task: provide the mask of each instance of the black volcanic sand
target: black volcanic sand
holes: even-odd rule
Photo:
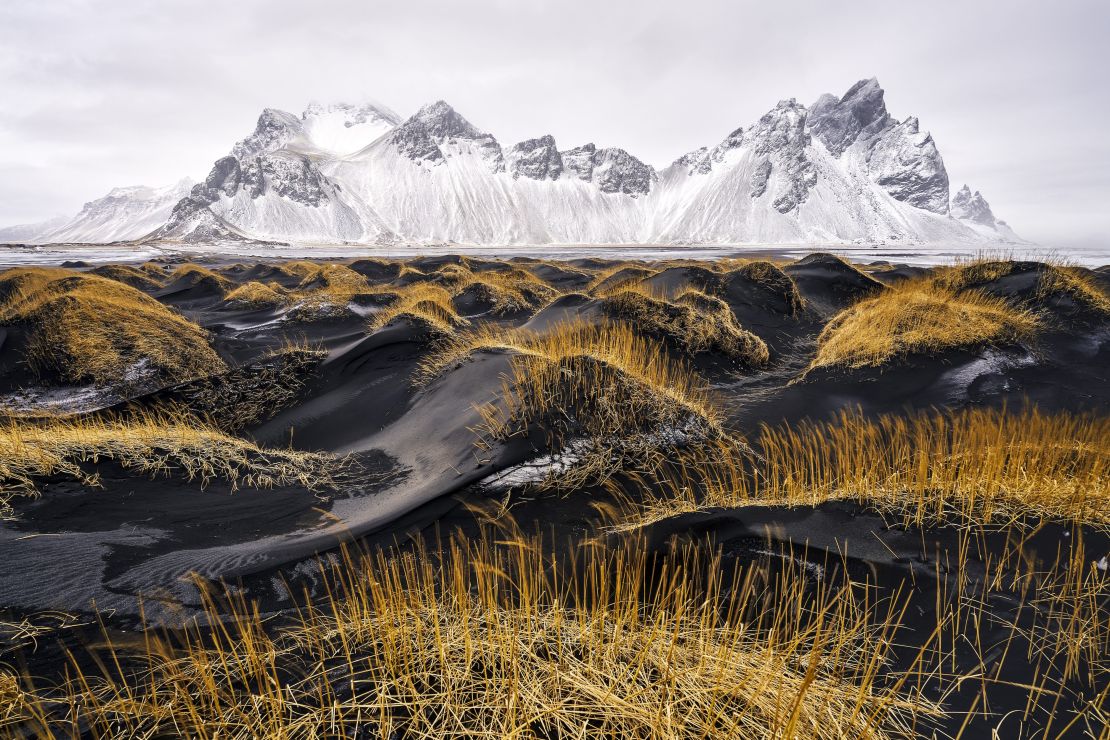
[[[289,589],[313,588],[316,558],[348,542],[370,549],[455,531],[476,536],[480,529],[470,505],[497,502],[506,492],[482,482],[545,453],[540,434],[480,451],[472,428],[481,421],[473,405],[495,398],[511,358],[503,352],[482,352],[420,388],[411,382],[415,369],[434,345],[427,328],[401,319],[370,333],[367,318],[380,308],[374,300],[361,301],[324,316],[300,320],[286,308],[249,309],[227,303],[216,281],[204,279],[154,288],[147,292],[210,330],[215,347],[247,394],[270,352],[293,340],[324,348],[327,354],[302,368],[293,399],[238,432],[264,445],[351,455],[358,468],[335,492],[293,489],[229,491],[226,485],[132,476],[109,464],[99,465],[103,487],[91,490],[66,480],[43,480],[39,499],[17,499],[15,520],[0,523],[0,608],[11,620],[53,609],[86,616],[94,605],[105,613],[110,630],[136,626],[140,595],[149,621],[171,625],[196,614],[200,599],[189,574],[240,585],[270,613],[290,608]],[[799,309],[779,292],[743,276],[681,265],[650,276],[646,265],[622,266],[604,284],[645,279],[650,290],[670,294],[690,286],[716,294],[728,303],[740,324],[763,339],[771,349],[771,365],[759,371],[737,369],[727,362],[696,361],[727,408],[727,427],[746,434],[767,423],[826,420],[853,406],[870,415],[924,409],[1037,404],[1045,411],[1110,412],[1110,323],[1070,317],[1066,305],[1034,343],[909,357],[881,369],[812,372],[799,378],[815,353],[817,335],[835,312],[898,281],[921,276],[923,269],[881,264],[863,272],[829,255],[814,254],[783,268],[806,303]],[[951,594],[955,574],[947,570],[968,532],[957,527],[905,528],[852,504],[827,504],[814,508],[713,510],[671,518],[645,529],[646,546],[662,560],[676,543],[722,551],[726,568],[797,562],[817,581],[864,574],[881,594],[908,593],[906,620],[897,636],[896,663],[908,662],[936,625],[937,593]],[[490,307],[462,298],[459,308],[477,317],[538,330],[571,319],[602,321],[601,301],[584,293],[598,273],[624,264],[598,258],[557,264],[520,259],[508,263],[443,256],[418,258],[406,263],[424,273],[463,262],[473,271],[524,268],[567,294],[538,312],[506,318],[479,315]],[[1028,681],[1037,669],[1026,644],[1001,651],[1006,620],[1034,619],[1015,596],[998,589],[985,602],[989,615],[975,641],[957,640],[948,659],[966,670],[1000,671],[1016,684]],[[531,497],[512,509],[523,530],[540,529],[566,544],[596,534],[592,504],[606,493],[592,489],[563,498]],[[1082,542],[1091,561],[1110,553],[1110,539],[1096,532],[1044,525],[1036,533],[975,532],[975,553],[1004,549],[1017,538],[1030,561],[1052,561]],[[18,329],[0,328],[0,388],[29,386]],[[349,266],[382,289],[430,277],[400,273],[402,264],[360,259]],[[269,264],[210,265],[233,284],[262,279],[297,284]],[[954,713],[941,729],[955,734],[981,685],[971,681],[944,699]],[[991,688],[990,710],[995,718],[1026,708],[1029,690]],[[981,288],[1001,296],[1025,295],[1035,264]],[[1007,721],[998,737],[1029,737],[1051,710],[1051,700],[1028,719]],[[60,664],[60,653],[40,638],[39,651],[18,654],[39,675]],[[186,388],[160,389],[130,402],[142,406],[169,398],[189,402]],[[1055,707],[1063,716],[1092,698],[1065,693]],[[983,582],[982,557],[974,555],[963,575],[971,585]],[[965,737],[986,737],[991,724],[979,716],[968,725]],[[94,636],[68,629],[58,635],[69,642]],[[948,686],[928,685],[925,693],[935,698]],[[1082,738],[1092,728],[1075,725],[1069,731]]]

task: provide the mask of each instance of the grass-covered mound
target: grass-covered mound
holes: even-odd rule
[[[222,294],[232,288],[233,284],[229,279],[206,267],[190,263],[186,263],[176,268],[167,278],[166,286],[174,290],[192,289],[194,292],[201,293]]]
[[[138,475],[166,475],[197,481],[200,486],[218,478],[235,487],[264,488],[294,484],[314,489],[328,483],[337,463],[331,456],[285,450],[268,450],[224,433],[187,414],[133,412],[115,417],[96,415],[69,418],[53,417],[38,419],[24,418],[0,423],[0,515],[10,513],[11,500],[17,495],[35,495],[40,482],[47,477],[68,477],[90,487],[98,486],[95,464],[109,462]]]
[[[283,305],[287,299],[285,291],[277,283],[269,284],[256,281],[249,281],[226,292],[225,301],[229,304],[237,307],[252,308],[271,308]]]
[[[152,291],[162,287],[164,277],[150,271],[133,267],[128,265],[103,265],[89,271],[91,274],[119,281],[135,288],[146,291]]]
[[[451,294],[442,286],[427,282],[417,282],[393,290],[391,302],[372,316],[369,325],[370,330],[376,330],[398,320],[407,319],[437,334],[452,334],[458,327],[466,325],[468,321],[459,315],[455,308]]]
[[[545,448],[572,459],[539,485],[544,488],[567,490],[604,479],[627,462],[667,454],[663,451],[692,442],[724,437],[719,414],[705,381],[685,363],[670,357],[664,345],[645,337],[626,324],[610,323],[594,324],[576,322],[559,324],[541,332],[484,325],[446,340],[423,363],[418,376],[424,383],[482,350],[512,353],[511,367],[498,398],[478,408],[485,421],[477,431],[482,439],[505,441],[521,435],[542,434]]]
[[[295,263],[292,267],[285,265],[288,270],[300,269],[304,276],[296,288],[290,291],[287,301],[293,306],[294,318],[305,320],[310,320],[345,314],[352,300],[371,291],[370,285],[365,277],[344,265],[336,264],[314,265],[310,263]]]
[[[134,288],[114,280],[60,269],[46,268],[24,268],[0,272],[0,324],[17,325],[24,331],[27,340],[26,361],[43,383],[117,383],[140,371],[151,372],[166,382],[179,381],[224,369],[224,364],[209,345],[205,332],[200,327]]]
[[[772,308],[786,315],[794,316],[804,309],[805,303],[793,279],[779,267],[768,261],[759,260],[743,264],[725,273],[721,281],[721,293],[729,302],[748,303],[767,308]]]
[[[817,354],[809,368],[857,368],[882,366],[907,355],[1012,343],[1029,337],[1039,325],[1035,315],[1002,299],[971,290],[955,291],[931,279],[901,283],[875,297],[858,302],[835,316],[819,335]]]
[[[720,299],[695,290],[687,290],[672,301],[650,296],[641,291],[629,289],[614,293],[602,301],[603,311],[612,319],[628,322],[645,332],[670,340],[691,353],[713,352],[722,354],[748,367],[763,367],[769,359],[769,349],[761,339],[737,324],[729,306]]]
[[[622,263],[600,270],[589,285],[586,292],[594,296],[603,297],[617,291],[631,287],[656,274],[658,270],[641,264],[633,263]]]
[[[468,262],[446,264],[427,276],[427,280],[445,288],[451,294],[456,308],[463,314],[490,313],[496,316],[506,316],[534,310],[545,304],[558,295],[558,291],[530,272],[505,264],[503,269],[471,269]]]
[[[1104,320],[1110,318],[1110,297],[1096,281],[1092,272],[1079,267],[1050,263],[984,259],[940,269],[934,278],[937,284],[955,291],[982,290],[1033,311],[1058,311],[1069,316],[1084,316]]]

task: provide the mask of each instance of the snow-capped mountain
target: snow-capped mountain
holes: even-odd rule
[[[38,223],[14,226],[0,229],[0,243],[52,243],[75,242],[102,243],[137,239],[146,236],[166,222],[176,204],[189,193],[195,183],[189,178],[185,178],[175,184],[163,187],[134,186],[115,188],[106,195],[85,204],[81,211],[73,217],[61,217]]]
[[[953,216],[977,231],[987,236],[998,234],[1015,241],[1020,241],[1006,222],[995,217],[989,204],[978,191],[973,192],[966,184],[952,197],[950,211]]]
[[[754,124],[736,129],[717,144],[688,153],[659,171],[622,149],[585,144],[561,149],[550,134],[504,147],[441,100],[426,106],[404,121],[383,106],[312,105],[299,116],[272,109],[264,110],[254,131],[215,163],[209,175],[175,205],[164,225],[147,233],[149,239],[195,241],[256,239],[307,242],[452,242],[482,244],[612,243],[986,242],[1017,239],[1004,223],[982,214],[981,195],[960,192],[950,204],[949,177],[935,142],[914,117],[898,121],[886,109],[883,90],[874,78],[854,84],[843,96],[824,95],[808,108],[793,99],[782,101]]]

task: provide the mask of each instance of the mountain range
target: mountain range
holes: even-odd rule
[[[203,183],[181,182],[165,188],[119,188],[87,205],[73,218],[0,229],[0,242],[229,241],[253,240],[313,243],[620,244],[643,243],[963,243],[1020,241],[1006,223],[997,219],[983,196],[965,186],[952,197],[948,174],[936,143],[913,116],[898,121],[887,112],[882,86],[874,78],[857,82],[843,96],[823,95],[810,106],[784,99],[752,125],[737,128],[718,143],[682,155],[668,166],[658,170],[621,148],[585,144],[562,149],[550,134],[504,146],[441,100],[425,106],[406,120],[382,105],[312,104],[299,116],[275,109],[264,109],[253,132],[216,161]]]

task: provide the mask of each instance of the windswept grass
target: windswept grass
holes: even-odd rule
[[[710,397],[707,383],[684,363],[669,357],[664,346],[645,338],[624,324],[587,324],[578,322],[558,325],[542,333],[486,325],[448,339],[422,363],[417,379],[427,383],[445,368],[462,362],[478,351],[506,351],[512,353],[511,372],[504,378],[499,399],[479,406],[485,422],[479,431],[480,444],[543,431],[548,449],[571,458],[571,463],[561,467],[544,481],[542,487],[565,490],[604,479],[630,461],[662,455],[666,450],[696,441],[722,437],[719,413]]]
[[[461,264],[447,264],[429,275],[429,279],[447,289],[453,298],[467,297],[481,304],[488,304],[492,313],[499,316],[533,310],[547,303],[558,295],[558,291],[535,275],[522,269],[514,267],[503,270],[472,270],[465,262]]]
[[[337,569],[321,571],[329,595],[322,605],[300,608],[296,623],[275,633],[264,628],[256,607],[231,595],[233,618],[209,633],[193,628],[173,641],[148,634],[136,657],[109,646],[100,651],[103,670],[74,668],[66,685],[40,690],[44,700],[33,699],[9,678],[5,685],[25,714],[24,725],[62,733],[81,722],[102,738],[149,738],[166,736],[247,738],[402,737],[413,740],[449,738],[613,738],[675,740],[701,738],[832,740],[901,738],[942,711],[903,680],[883,681],[879,676],[890,655],[889,624],[898,618],[898,604],[888,603],[861,610],[847,589],[808,593],[805,577],[793,572],[776,579],[724,577],[716,558],[680,551],[656,587],[647,589],[641,579],[648,567],[645,550],[583,548],[573,575],[561,575],[534,538],[499,546],[487,541],[453,543],[439,568],[426,553],[346,557]],[[107,666],[133,666],[121,674]]]
[[[148,409],[150,404],[182,406],[209,426],[225,432],[236,433],[262,423],[294,404],[319,365],[327,356],[326,350],[304,344],[287,343],[248,365],[237,367],[226,372],[200,378],[165,389],[144,397],[143,402]]]
[[[163,286],[163,277],[155,275],[148,271],[127,265],[103,265],[89,271],[90,274],[118,281],[135,288],[142,290],[155,290]]]
[[[792,316],[805,308],[805,302],[792,278],[783,271],[780,267],[769,261],[759,260],[741,264],[727,274],[741,277],[756,284],[766,290],[778,296],[788,308]]]
[[[0,323],[21,325],[27,336],[27,362],[44,381],[118,383],[142,362],[167,381],[174,382],[222,370],[225,366],[208,344],[206,333],[198,326],[134,288],[110,279],[53,268],[10,269],[0,275]]]
[[[658,269],[638,263],[620,263],[597,272],[594,278],[587,287],[586,292],[594,297],[605,297],[635,286],[644,280],[658,273]]]
[[[1049,262],[1034,265],[1010,260],[979,259],[963,264],[940,269],[934,279],[938,284],[955,291],[984,288],[987,284],[1032,268],[1039,273],[1035,290],[1023,302],[1025,309],[1036,310],[1041,308],[1043,303],[1059,299],[1071,301],[1083,310],[1104,317],[1110,317],[1110,298],[1098,285],[1087,272],[1077,267]]]
[[[283,305],[288,300],[285,291],[276,284],[267,284],[255,281],[249,281],[230,290],[225,296],[225,301],[231,304],[252,308],[269,308]]]
[[[366,278],[345,265],[335,264],[288,263],[282,266],[288,271],[303,273],[304,277],[296,288],[290,291],[287,298],[287,303],[293,306],[293,314],[296,319],[309,320],[344,313],[351,300],[357,296],[371,293],[371,288]]]
[[[424,325],[441,334],[452,334],[458,327],[467,325],[467,320],[459,316],[453,305],[451,294],[442,286],[425,282],[418,282],[391,291],[395,297],[392,302],[371,317],[369,328],[374,331],[400,318],[408,318]]]
[[[718,352],[749,367],[763,367],[769,359],[769,351],[763,340],[737,324],[729,306],[720,299],[695,290],[687,290],[672,301],[654,297],[640,290],[628,289],[615,292],[602,301],[603,311],[613,319],[629,322],[642,330],[670,340],[692,353]]]
[[[631,487],[646,503],[631,502],[631,509],[642,509],[630,519],[641,522],[713,506],[740,506],[754,503],[813,506],[831,500],[856,500],[900,515],[917,524],[958,521],[997,525],[1022,520],[1072,521],[1110,530],[1110,417],[1047,414],[1028,407],[1020,412],[979,409],[870,419],[857,412],[844,412],[836,421],[763,428],[750,441],[754,453],[738,446],[714,445],[702,447],[652,473]]]
[[[191,286],[202,286],[225,292],[233,287],[233,283],[227,278],[206,267],[191,263],[179,265],[168,277],[167,284],[174,283],[179,283]]]
[[[34,496],[43,478],[62,475],[93,487],[98,485],[95,464],[108,461],[138,475],[181,477],[204,486],[216,479],[226,481],[231,487],[264,488],[294,484],[314,489],[328,484],[339,462],[329,455],[265,449],[223,433],[186,414],[136,412],[116,417],[93,416],[15,420],[0,423],[0,514],[10,514],[12,498],[21,495]]]
[[[872,298],[866,299],[842,311],[827,324],[818,339],[818,351],[809,369],[832,367],[856,368],[882,366],[898,358],[915,353],[933,353],[953,349],[1015,342],[1028,337],[1037,329],[1038,321],[1034,313],[975,291],[955,291],[929,279],[902,283]]]

